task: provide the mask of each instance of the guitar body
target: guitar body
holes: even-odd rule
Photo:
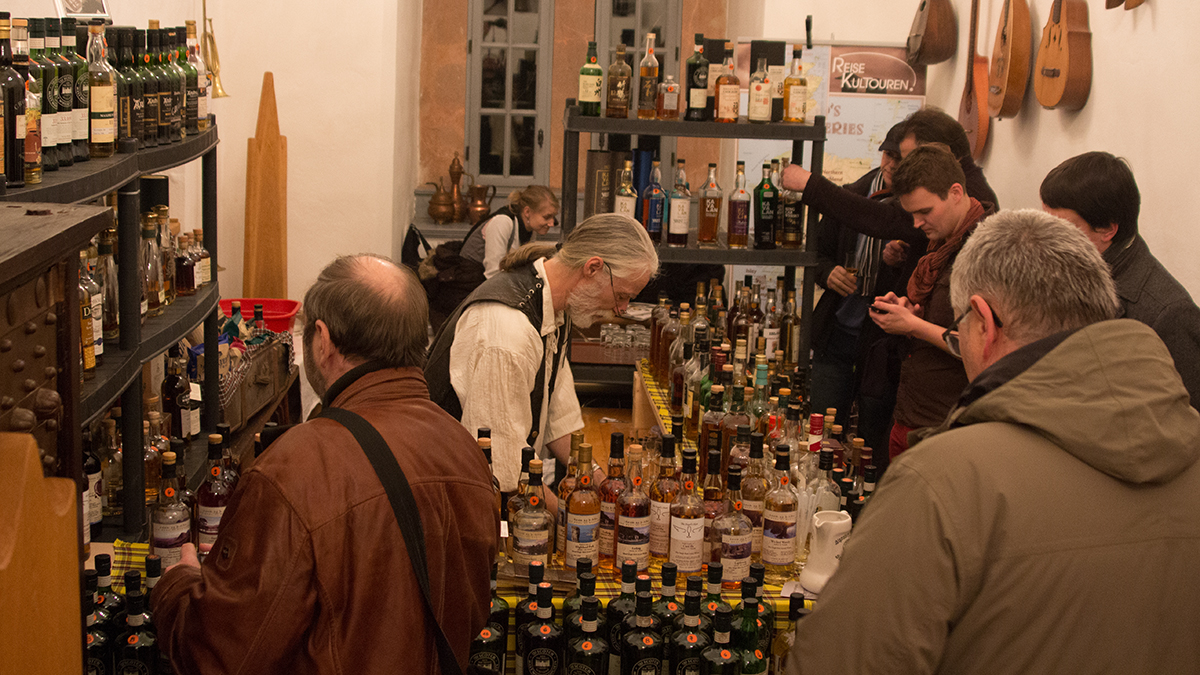
[[[1088,10],[1085,0],[1056,0],[1056,4],[1061,2],[1061,12],[1056,23],[1054,11],[1044,28],[1034,69],[1034,89],[1039,102],[1044,108],[1075,110],[1081,109],[1089,97],[1092,73],[1091,35],[1088,25]]]
[[[946,61],[955,54],[958,42],[956,18],[950,0],[921,0],[906,43],[907,61],[913,65],[930,65]]]
[[[973,58],[970,80],[964,90],[960,105],[958,120],[962,125],[970,142],[972,158],[978,160],[981,156],[989,134],[988,89],[988,73],[989,67],[987,58],[976,54]]]
[[[992,117],[1007,118],[1015,116],[1020,110],[1028,84],[1031,56],[1032,28],[1027,0],[1007,0],[1004,16],[997,30],[990,65],[988,95],[988,112]]]

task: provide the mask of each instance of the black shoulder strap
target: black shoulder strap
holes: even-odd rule
[[[331,407],[325,409],[321,416],[339,422],[350,431],[361,446],[385,489],[398,523],[424,599],[425,611],[429,624],[433,626],[441,670],[444,675],[461,675],[461,670],[450,644],[435,615],[432,603],[426,556],[425,543],[419,510],[406,477],[386,442],[376,429],[360,415],[345,409]]]

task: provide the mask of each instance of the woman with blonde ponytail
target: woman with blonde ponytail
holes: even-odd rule
[[[531,185],[521,190],[516,190],[509,194],[508,204],[483,219],[480,224],[475,226],[464,241],[460,254],[463,258],[481,263],[484,268],[484,276],[489,279],[500,271],[500,264],[505,255],[530,241],[534,234],[545,235],[556,222],[560,206],[558,198],[546,186]]]

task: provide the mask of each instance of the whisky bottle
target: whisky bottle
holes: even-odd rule
[[[606,92],[606,105],[605,116],[611,118],[628,118],[632,92],[631,88],[632,70],[626,60],[626,48],[625,44],[619,44],[613,61],[608,69],[608,80]]]
[[[721,594],[724,576],[724,565],[718,561],[709,564],[706,574],[706,586],[707,592],[701,603],[701,615],[712,620],[720,609],[730,607],[729,603],[722,598]]]
[[[682,625],[666,642],[666,650],[667,666],[664,672],[670,675],[695,675],[702,672],[702,655],[711,643],[711,639],[701,628],[701,620],[700,611],[701,599],[699,594],[693,592],[686,596],[682,613]]]
[[[112,585],[112,558],[107,554],[99,554],[95,556],[96,583],[95,594],[96,604],[102,627],[109,629],[110,636],[116,634],[119,630],[119,625],[127,611],[127,601],[126,597],[116,592]]]
[[[751,523],[751,559],[756,563],[762,560],[763,516],[765,499],[772,486],[766,471],[763,448],[764,439],[762,434],[752,433],[750,440],[749,462],[742,478],[742,512]]]
[[[759,250],[771,250],[776,248],[775,240],[779,206],[779,197],[777,188],[772,184],[770,176],[770,163],[764,163],[762,168],[763,174],[762,180],[754,190],[755,214],[755,248]]]
[[[74,80],[74,66],[70,59],[63,55],[61,48],[62,42],[59,17],[45,17],[45,54],[47,61],[54,65],[56,73],[50,87],[56,110],[54,118],[55,129],[53,132],[58,152],[58,167],[72,166],[74,162],[74,149],[72,143]],[[45,148],[45,138],[43,144]]]
[[[216,425],[216,431],[222,438],[222,467],[224,479],[232,487],[230,488],[235,490],[240,479],[240,471],[241,465],[240,458],[234,456],[231,448],[232,432],[229,424],[224,422]]]
[[[766,495],[764,507],[762,561],[766,569],[766,582],[776,585],[782,585],[791,578],[796,555],[797,517],[798,499],[789,477],[789,448],[785,443],[776,447],[774,488]]]
[[[164,414],[168,416],[173,433],[186,441],[191,439],[200,430],[191,428],[190,419],[190,383],[186,375],[186,368],[180,347],[177,343],[169,348],[166,360],[166,372],[161,389],[161,398]]]
[[[765,123],[770,121],[771,115],[771,94],[774,87],[768,74],[765,57],[760,57],[757,61],[755,70],[751,75],[749,86],[748,120],[753,123]]]
[[[698,243],[700,247],[718,247],[717,239],[724,196],[716,177],[716,163],[708,163],[708,175],[704,185],[700,191],[700,209],[698,235]]]
[[[764,651],[768,648],[770,642],[773,638],[773,634],[776,618],[776,613],[773,603],[764,599],[765,568],[759,561],[750,565],[749,578],[754,579],[755,591],[754,595],[758,600],[758,615],[761,620],[760,629],[760,643],[764,645]],[[741,610],[740,606],[734,609]]]
[[[493,471],[491,443],[490,437],[481,437],[477,439],[477,443],[488,464],[489,471],[492,475],[493,499],[493,509],[498,519],[502,512],[502,495],[498,481]],[[481,431],[485,428],[480,428]]]
[[[745,387],[739,386],[735,384],[732,388],[732,396],[729,409],[722,419],[721,438],[721,446],[722,470],[727,469],[730,461],[730,452],[740,426],[750,426],[751,419],[745,405]],[[735,364],[734,371],[739,371],[739,367]]]
[[[158,146],[159,127],[161,123],[161,98],[159,94],[159,82],[161,74],[152,55],[152,46],[157,40],[157,32],[135,29],[133,33],[133,55],[136,67],[143,84],[143,113],[142,148],[150,148]]]
[[[529,465],[529,476],[524,499],[524,505],[517,514],[513,534],[513,558],[518,572],[527,571],[530,563],[536,560],[548,566],[552,546],[550,535],[553,528],[553,519],[546,510],[543,500],[542,460],[534,458]]]
[[[147,31],[147,53],[150,59],[149,64],[157,80],[158,113],[157,122],[157,145],[166,145],[170,143],[170,136],[171,116],[174,104],[174,97],[178,87],[164,61],[162,51],[164,47],[162,43],[163,34],[157,20],[149,20]]]
[[[772,644],[771,651],[774,673],[784,673],[798,630],[798,623],[810,612],[805,606],[805,599],[803,593],[795,592],[789,597],[789,609],[787,626],[776,634]]]
[[[92,316],[92,306],[89,289],[84,283],[84,278],[86,274],[85,267],[81,264],[78,278],[79,280],[77,290],[79,301],[80,323],[80,358],[83,380],[94,379],[96,366],[94,324]]]
[[[685,160],[678,158],[673,189],[670,194],[670,203],[667,242],[669,247],[685,247],[687,244],[691,221],[690,214],[691,193],[688,187],[685,169]]]
[[[608,643],[602,636],[598,620],[599,612],[599,600],[592,595],[584,600],[581,611],[581,635],[570,641],[565,656],[565,673],[572,675],[609,675],[610,661],[610,649]]]
[[[729,196],[728,236],[727,241],[728,247],[732,249],[743,249],[747,247],[749,230],[750,208],[750,196],[746,189],[745,165],[744,161],[738,161],[735,185]]]
[[[574,489],[581,469],[578,463],[578,449],[584,438],[583,430],[571,433],[570,451],[566,474],[559,482],[557,507],[558,511],[556,521],[556,561],[560,564],[564,564],[566,541],[566,510],[570,494]]]
[[[104,493],[104,498],[102,502],[102,516],[119,516],[123,514],[123,455],[114,419],[106,419],[103,423],[104,433],[103,437],[104,449],[102,453],[102,465]]]
[[[621,675],[660,675],[664,655],[663,642],[656,628],[656,620],[651,611],[652,599],[650,593],[642,592],[637,595],[635,614],[627,619],[627,626],[621,639]],[[632,631],[627,627],[632,624]]]
[[[142,217],[142,227],[141,231],[142,243],[141,251],[142,275],[142,311],[143,317],[154,317],[162,314],[165,300],[165,293],[162,286],[162,275],[161,254],[158,242],[158,234],[157,221],[151,213],[144,213]]]
[[[632,183],[632,164],[631,160],[626,160],[620,175],[619,185],[614,198],[614,213],[635,219],[637,196]]]
[[[605,612],[608,626],[608,641],[610,645],[620,645],[623,626],[626,618],[634,613],[636,606],[636,584],[637,574],[636,563],[632,561],[623,561],[621,567],[621,593],[609,602]],[[614,672],[621,672],[621,651],[613,651],[610,660],[610,666]]]
[[[841,493],[840,485],[833,479],[833,450],[823,447],[819,454],[818,472],[809,480],[807,487],[817,498],[817,511],[836,510],[840,509]]]
[[[761,675],[767,672],[769,661],[767,655],[759,644],[759,620],[757,614],[757,598],[747,598],[743,600],[743,608],[742,619],[734,636],[733,642],[741,651],[741,662],[739,671],[740,675]]]
[[[578,103],[581,115],[599,117],[600,113],[600,97],[603,80],[603,70],[598,65],[598,60],[595,41],[589,41],[587,53],[586,62],[579,72],[579,82]]]
[[[29,50],[31,75],[37,77],[40,90],[41,157],[43,171],[52,172],[58,169],[59,150],[57,137],[58,65],[46,57],[45,18],[29,18]]]
[[[654,53],[656,34],[647,32],[645,54],[639,65],[638,119],[655,119],[657,112],[657,100],[659,80],[659,63]]]
[[[743,650],[750,649],[758,649],[765,657],[769,657],[772,638],[771,625],[766,623],[766,616],[763,610],[763,599],[758,595],[759,583],[752,577],[745,577],[742,581],[742,601],[734,608],[732,629],[735,635],[744,630],[743,626],[748,608],[748,602],[753,601],[754,605],[757,640],[753,646],[739,645]],[[774,618],[773,612],[770,618]]]
[[[791,69],[783,84],[784,108],[784,122],[805,123],[807,103],[809,93],[807,80],[803,73],[803,67],[801,61],[802,48],[793,49]]]
[[[168,567],[180,561],[182,545],[191,541],[191,520],[189,511],[181,499],[181,483],[176,472],[176,453],[168,451],[162,456],[162,488],[157,503],[153,509],[152,524],[151,549],[154,554],[160,556]]]
[[[468,663],[468,671],[478,675],[504,675],[507,655],[507,642],[502,632],[492,625],[488,623],[471,642]]]
[[[685,600],[694,596],[697,600],[700,614],[700,621],[699,625],[700,631],[706,635],[711,636],[713,632],[713,621],[711,617],[703,612],[705,579],[700,576],[692,576],[687,581],[684,596]],[[675,617],[673,629],[676,633],[685,628],[685,617],[682,611]]]
[[[697,493],[696,451],[684,450],[680,492],[670,507],[671,519],[670,551],[669,559],[677,565],[678,573],[684,577],[701,574],[704,559],[704,531],[705,517],[703,501]]]
[[[127,131],[123,124],[122,137],[126,135],[133,141],[138,149],[142,146],[144,135],[145,113],[145,95],[144,80],[134,58],[134,29],[130,27],[118,28],[119,65],[118,69],[126,84],[128,91],[128,110],[121,108],[123,119],[127,120]]]
[[[81,595],[81,608],[85,625],[85,650],[84,659],[86,672],[97,675],[109,675],[112,671],[112,645],[107,631],[101,629],[97,622],[97,615],[95,607],[95,599],[93,594],[85,590]]]
[[[168,140],[172,143],[182,141],[183,117],[183,112],[186,84],[186,75],[184,71],[176,62],[175,42],[176,32],[175,28],[160,28],[161,49],[160,54],[162,67],[168,74],[172,88],[171,93],[171,103],[169,119]]]
[[[674,120],[679,118],[680,98],[680,85],[674,79],[673,75],[667,74],[663,80],[658,86],[657,103],[657,118],[661,120]]]
[[[23,187],[25,183],[24,176],[24,142],[27,130],[25,115],[26,98],[25,80],[14,68],[14,56],[11,38],[11,24],[8,12],[0,12],[0,89],[3,93],[3,109],[4,136],[3,149],[4,171],[8,188]]]
[[[650,554],[653,561],[664,562],[668,559],[671,539],[671,507],[681,489],[680,483],[675,477],[675,437],[669,434],[662,437],[660,448],[659,475],[650,488],[649,497],[651,501],[650,510]]]
[[[73,88],[71,134],[74,151],[74,163],[90,160],[89,143],[90,117],[90,78],[88,61],[79,53],[81,48],[85,48],[86,44],[77,44],[79,40],[77,28],[87,30],[81,26],[77,26],[75,18],[65,17],[61,19],[61,50],[64,57],[70,60],[74,70],[73,77]],[[63,102],[60,98],[59,107],[63,110]]]
[[[631,560],[635,561],[639,572],[648,569],[650,556],[650,513],[651,503],[645,489],[640,462],[630,460],[626,488],[619,496],[616,505],[616,534],[615,559],[620,561]],[[635,445],[630,448],[632,454],[633,449],[639,447]]]
[[[145,595],[139,591],[128,595],[128,611],[125,629],[114,642],[113,651],[114,673],[158,673],[158,649],[156,645],[156,632],[152,626],[145,623]]]
[[[195,255],[194,259],[195,261],[197,273],[197,288],[207,285],[216,278],[215,273],[216,271],[212,264],[212,259],[209,252],[205,247],[203,232],[200,228],[192,230],[192,242]]]
[[[96,447],[92,434],[86,429],[82,432],[83,470],[86,484],[86,488],[81,499],[83,518],[82,523],[84,528],[89,534],[89,540],[94,542],[101,533],[103,515],[101,498],[104,493],[102,467],[95,451]]]
[[[516,522],[517,515],[524,506],[526,489],[529,481],[529,466],[535,455],[535,450],[531,447],[527,446],[522,449],[521,456],[521,470],[517,487],[511,496],[507,499],[506,508],[508,537],[506,544],[506,551],[509,562],[514,562],[514,549]]]
[[[752,524],[742,511],[743,505],[741,486],[742,472],[739,467],[731,466],[729,470],[728,483],[728,491],[724,506],[725,512],[715,520],[712,527],[715,549],[713,553],[714,560],[718,558],[723,570],[722,587],[730,589],[737,588],[750,571],[753,530]]]
[[[564,621],[563,625],[568,643],[582,634],[582,607],[587,598],[595,596],[596,576],[590,572],[578,575],[578,584],[573,602],[569,604],[564,601],[562,610],[562,614],[567,617]],[[608,634],[605,617],[602,612],[597,619],[598,631],[601,636]]]
[[[740,113],[739,109],[740,101],[740,81],[734,71],[733,49],[726,49],[723,71],[716,84],[716,105],[715,122],[736,123]]]
[[[708,86],[709,62],[703,54],[704,46],[704,37],[702,33],[695,33],[694,54],[685,61],[685,86],[687,110],[684,118],[689,121],[706,121],[711,119],[711,111],[708,105]]]
[[[12,19],[13,68],[24,81],[25,113],[25,120],[23,169],[25,182],[29,184],[39,184],[42,180],[42,151],[41,146],[42,124],[42,90],[40,68],[30,60],[27,19]]]
[[[716,519],[725,513],[725,489],[721,476],[721,456],[720,449],[709,446],[708,451],[708,459],[706,465],[706,472],[703,480],[702,489],[705,522],[703,560],[707,564],[720,561],[720,540],[713,530],[713,525]]]
[[[706,675],[739,675],[741,660],[739,650],[732,644],[731,635],[732,610],[727,607],[721,607],[713,619],[713,637],[712,646],[703,653],[703,663],[702,672]]]
[[[88,28],[89,39],[87,49],[88,58],[89,114],[89,155],[94,158],[111,157],[116,151],[116,135],[117,77],[114,70],[107,60],[103,22],[95,20]]]
[[[198,550],[202,553],[207,553],[213,546],[217,538],[222,518],[232,493],[232,488],[224,481],[221,463],[222,457],[222,437],[218,434],[209,434],[208,439],[208,466],[206,478],[197,491],[196,524],[196,541]]]
[[[132,86],[125,73],[120,43],[123,38],[131,41],[131,27],[111,27],[106,30],[104,37],[106,59],[113,70],[116,87],[116,138],[118,150],[124,147],[125,152],[133,151],[136,147],[136,138],[132,122]],[[130,143],[134,144],[131,149]]]
[[[643,224],[652,241],[656,244],[661,243],[666,198],[666,194],[661,185],[661,172],[659,160],[653,160],[649,182],[642,192],[642,216]]]
[[[677,568],[673,563],[667,562],[662,565],[660,574],[661,584],[661,596],[652,603],[652,612],[661,619],[663,626],[673,626],[675,620],[683,611],[680,603],[676,596]]]
[[[750,462],[750,451],[751,429],[750,425],[739,425],[736,429],[736,434],[730,448],[729,461],[729,468],[738,467],[744,471]]]
[[[624,435],[618,431],[611,435],[607,477],[601,482],[598,488],[601,500],[601,507],[597,541],[600,566],[609,569],[614,568],[614,557],[616,553],[616,533],[618,514],[618,500],[628,488],[624,471]]]
[[[523,627],[536,620],[538,589],[539,585],[543,582],[545,574],[545,566],[539,561],[533,561],[528,568],[529,575],[528,582],[528,594],[526,598],[518,603],[515,609],[516,649],[517,661],[517,672],[522,672],[522,665],[521,660],[523,653],[524,634]]]
[[[707,476],[709,451],[720,448],[720,435],[721,421],[724,416],[723,404],[724,386],[720,384],[713,384],[710,389],[706,411],[701,419],[701,425],[697,443],[698,449],[698,455],[701,459],[700,471]]]
[[[195,280],[195,262],[187,252],[191,246],[190,235],[182,234],[178,237],[175,255],[175,285],[177,296],[190,296],[195,294],[196,287]]]
[[[182,131],[183,137],[198,134],[199,88],[198,83],[201,76],[191,59],[182,30],[178,26],[175,30],[175,64],[183,73],[183,103],[181,107]],[[195,39],[194,22],[189,29],[189,38]],[[207,77],[206,72],[202,77]]]
[[[146,596],[147,606],[151,605],[155,587],[161,578],[162,572],[162,558],[153,554],[149,554],[144,558],[144,563],[146,574],[145,592]]]
[[[209,89],[211,77],[209,70],[202,56],[197,36],[195,22],[188,19],[185,23],[187,30],[187,37],[188,61],[196,70],[198,75],[197,86],[197,129],[201,132],[207,130],[209,122],[208,116],[209,104]]]
[[[92,327],[93,344],[96,362],[98,366],[103,364],[103,358],[105,342],[104,337],[104,302],[103,291],[98,282],[88,273],[87,256],[86,251],[80,251],[80,278],[81,288],[86,290],[86,297],[90,306],[90,315]]]
[[[592,471],[582,470],[577,480],[575,488],[570,495],[567,507],[567,541],[565,549],[565,562],[568,569],[574,569],[575,560],[585,557],[593,561],[593,566],[599,565],[599,553],[598,530],[600,519],[601,497],[592,479]],[[579,466],[590,467],[592,462],[592,445],[582,442],[579,449]]]

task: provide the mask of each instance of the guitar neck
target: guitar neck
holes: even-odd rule
[[[979,0],[972,0],[969,39],[968,63],[977,54],[977,30],[979,7]],[[1056,0],[1056,2],[1061,2],[1061,0]]]

